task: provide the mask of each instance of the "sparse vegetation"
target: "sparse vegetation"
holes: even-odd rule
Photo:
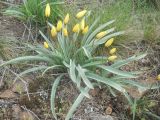
[[[4,11],[4,14],[7,15],[13,16],[25,22],[35,24],[36,24],[37,22],[38,26],[44,27],[45,24],[47,19],[45,18],[44,11],[45,13],[44,9],[46,4],[46,1],[44,0],[24,0],[22,4],[18,5],[15,5],[11,6]],[[63,4],[63,2],[62,1],[52,0],[52,1],[50,0],[50,5],[52,6],[51,13],[49,20],[50,22],[55,23],[58,18],[62,17],[62,13],[60,9],[61,4]]]
[[[56,119],[69,120],[70,118],[74,119],[97,119],[108,117],[112,117],[119,120],[160,120],[159,113],[160,97],[159,88],[160,64],[159,60],[160,56],[159,52],[160,38],[160,29],[159,25],[160,21],[160,4],[159,0],[107,0],[95,0],[91,1],[87,0],[67,0],[63,1],[51,0],[25,0],[22,2],[13,2],[15,6],[4,0],[0,2],[0,7],[3,6],[3,15],[15,17],[19,19],[18,23],[22,22],[32,26],[28,28],[30,33],[32,28],[37,30],[40,29],[40,33],[35,41],[21,40],[21,34],[18,38],[5,32],[0,33],[0,106],[1,108],[1,100],[7,100],[7,102],[2,102],[7,107],[0,111],[0,119],[13,119],[9,116],[14,116],[14,112],[18,111],[16,114],[16,119],[48,119],[46,120]],[[7,21],[6,25],[10,22],[1,16],[0,20]],[[12,108],[11,115],[4,116]],[[1,27],[3,32],[5,24]],[[13,32],[20,29],[13,29]],[[12,29],[7,26],[6,29]],[[12,65],[16,63],[18,65]],[[79,13],[75,15],[78,11]]]

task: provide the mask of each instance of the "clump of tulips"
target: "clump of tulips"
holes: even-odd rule
[[[49,31],[50,35],[45,37],[45,34],[40,31],[40,33],[44,39],[44,45],[38,45],[36,46],[28,45],[29,48],[35,51],[35,55],[19,57],[3,63],[0,66],[3,66],[8,64],[12,64],[25,61],[36,63],[35,67],[26,70],[19,74],[19,77],[23,75],[28,73],[37,71],[42,72],[42,75],[46,74],[50,75],[50,73],[58,70],[59,73],[55,77],[51,92],[51,108],[54,118],[57,119],[56,109],[55,102],[56,90],[59,85],[60,81],[61,81],[68,76],[68,80],[71,80],[77,87],[80,92],[80,94],[74,102],[66,116],[65,120],[69,120],[72,116],[74,112],[83,99],[85,97],[90,98],[89,91],[90,89],[94,89],[95,86],[103,86],[108,87],[111,92],[112,93],[117,90],[129,98],[126,88],[133,86],[136,88],[145,88],[138,84],[140,83],[130,80],[129,82],[128,79],[137,78],[137,72],[129,72],[121,70],[119,68],[133,61],[143,58],[147,54],[143,54],[138,56],[133,56],[124,60],[117,59],[116,52],[116,48],[111,48],[111,46],[115,40],[114,39],[115,37],[124,33],[123,31],[115,32],[115,28],[111,28],[107,29],[108,26],[115,22],[115,20],[110,21],[99,26],[100,27],[95,28],[99,18],[98,18],[91,24],[87,23],[87,19],[89,15],[87,10],[82,10],[75,15],[75,20],[76,18],[78,22],[74,26],[70,26],[69,22],[71,22],[72,17],[67,13],[63,20],[59,20],[56,25],[50,24],[52,23],[47,22],[47,26],[51,29]],[[105,45],[103,46],[109,48],[109,56],[105,55],[105,56],[95,56],[97,49],[100,45]],[[46,4],[45,15],[47,18],[50,17],[50,4]],[[105,64],[110,61],[113,64]],[[109,76],[111,72],[114,75]],[[98,69],[98,73],[96,72]]]

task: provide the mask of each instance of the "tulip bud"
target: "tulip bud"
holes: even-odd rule
[[[45,49],[49,48],[49,46],[47,42],[44,42],[44,48],[47,48]]]
[[[80,26],[81,25],[77,24],[73,27],[72,31],[76,33],[78,33],[80,29]]]
[[[114,38],[109,39],[105,44],[105,47],[107,47],[111,46],[114,40]]]
[[[85,26],[85,19],[82,19],[81,23],[80,24],[81,30],[83,30]]]
[[[67,24],[69,21],[69,15],[68,13],[65,17],[64,22],[64,24]]]
[[[51,33],[52,37],[54,37],[58,34],[57,33],[55,26],[52,26]]]
[[[109,52],[111,55],[115,53],[117,49],[116,48],[112,48]]]
[[[48,17],[50,16],[50,7],[49,2],[46,6],[45,11],[45,16]]]
[[[98,33],[96,36],[97,39],[100,39],[104,37],[107,33],[108,32],[105,31]]]
[[[63,28],[63,32],[64,36],[66,36],[67,38],[68,34],[67,28]]]
[[[89,27],[87,26],[83,29],[82,34],[86,34],[88,31]]]
[[[112,62],[116,59],[117,59],[117,56],[115,55],[111,55],[113,56],[108,57],[108,60]]]
[[[63,24],[61,20],[59,20],[57,24],[57,30],[58,32],[61,31]]]
[[[79,18],[77,19],[81,18],[86,14],[87,10],[83,10],[83,11],[78,12],[76,16],[76,18]]]

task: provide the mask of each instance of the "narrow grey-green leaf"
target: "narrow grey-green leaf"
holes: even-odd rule
[[[45,40],[49,45],[49,46],[52,50],[53,52],[55,50],[53,44],[54,43],[51,43],[49,39],[40,31],[39,32]]]
[[[1,64],[0,67],[5,66],[3,65],[14,64],[19,62],[30,61],[39,61],[50,62],[51,64],[52,60],[50,59],[45,57],[35,56],[23,56],[25,57],[20,57],[13,59],[10,60]]]
[[[75,69],[76,71],[76,66],[74,62],[71,60],[70,61],[69,74],[73,82],[76,83],[76,74]]]
[[[108,66],[100,65],[98,65],[96,66],[107,71],[118,75],[123,76],[130,78],[136,78],[136,76],[135,76],[129,72],[122,71],[112,67]]]
[[[57,77],[52,86],[51,95],[50,101],[52,114],[53,114],[54,118],[57,120],[57,118],[55,110],[55,100],[56,90],[62,77],[63,77],[63,75],[59,75],[61,76]]]
[[[113,37],[118,36],[124,34],[124,31],[119,31],[121,32],[116,32],[108,35],[99,40],[94,41],[96,42],[90,43],[96,45],[98,45],[96,46],[103,44],[109,39]]]
[[[54,65],[52,66],[48,66],[44,71],[42,74],[42,77],[48,70],[57,68],[58,67],[63,67],[60,65]]]
[[[138,56],[135,55],[124,60],[122,60],[118,61],[111,65],[111,67],[118,68],[129,63],[130,62],[144,58],[147,54],[145,53],[146,54],[136,55]]]
[[[104,24],[99,27],[89,35],[86,41],[86,43],[88,43],[95,37],[97,33],[101,32],[101,30],[102,30],[106,27],[114,22],[115,22],[115,20],[111,20],[113,21],[110,21]]]
[[[83,80],[83,81],[86,85],[87,86],[91,89],[95,89],[94,88],[92,84],[86,76],[85,73],[85,71],[79,64],[78,67],[76,67],[79,73]]]
[[[46,69],[48,66],[37,66],[39,67],[34,67],[30,69],[24,71],[19,74],[19,76],[25,75],[25,74],[37,71]]]
[[[65,120],[70,120],[70,119],[75,111],[82,101],[84,97],[85,97],[83,93],[80,93],[79,95],[71,107],[69,111],[66,116]],[[90,89],[87,87],[85,89],[86,92],[89,92]]]
[[[93,29],[99,20],[101,18],[98,17],[89,28],[89,30],[86,35],[85,34],[82,41],[82,45],[85,45],[83,44],[87,42],[86,41],[87,37],[91,34]]]
[[[84,47],[82,47],[86,56],[89,58],[91,58],[91,53]]]
[[[96,74],[89,72],[91,73],[87,73],[86,76],[91,79],[95,80],[99,82],[101,82],[107,85],[112,87],[117,90],[123,93],[124,91],[125,93],[125,89],[120,85],[122,84],[117,83],[113,80],[109,78],[102,77]]]

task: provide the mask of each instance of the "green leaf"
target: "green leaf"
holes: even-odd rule
[[[143,58],[148,54],[144,53],[146,54],[136,55],[135,55],[124,60],[118,61],[111,65],[111,67],[118,68],[129,63],[130,62],[138,60]]]
[[[82,66],[83,67],[89,67],[98,65],[102,65],[102,64],[107,62],[105,60],[105,62],[101,60],[99,61],[92,61],[87,63]]]
[[[94,88],[92,84],[86,76],[85,73],[85,69],[83,69],[79,64],[78,67],[76,67],[81,77],[82,77],[83,81],[86,85],[87,86],[91,89],[95,89]]]
[[[123,93],[125,97],[126,97],[128,101],[131,106],[133,105],[133,102],[131,98],[127,92],[125,92]]]
[[[86,76],[89,78],[97,81],[105,84],[112,87],[117,90],[123,93],[125,92],[125,90],[122,86],[121,84],[117,83],[113,80],[109,78],[102,77],[96,74],[89,72],[91,73],[87,73]]]
[[[39,32],[45,40],[49,45],[49,47],[53,50],[51,51],[55,51],[53,44],[54,43],[51,43],[49,39],[40,31]]]
[[[99,65],[96,66],[107,71],[115,74],[118,75],[130,78],[136,78],[136,76],[135,76],[129,72],[125,72],[114,68],[109,66]]]
[[[19,74],[19,76],[21,76],[25,74],[37,71],[42,70],[48,68],[48,66],[37,66],[39,67],[34,67],[30,69],[24,71]]]
[[[75,111],[76,109],[80,104],[84,98],[85,97],[83,93],[80,93],[80,94],[75,101],[71,107],[68,113],[67,114],[66,118],[64,119],[66,120],[70,120],[70,119]],[[86,92],[89,92],[90,89],[87,87],[85,89]]]
[[[78,72],[77,79],[77,87],[80,88],[81,88],[81,77],[79,73]]]
[[[81,87],[80,88],[79,87],[80,91],[85,97],[90,98],[90,96],[87,90]]]
[[[48,70],[57,68],[58,67],[63,67],[60,65],[52,65],[54,66],[50,66],[46,68],[42,74],[42,77]]]
[[[94,41],[96,42],[92,41],[94,42],[90,44],[98,45],[96,46],[103,44],[108,40],[113,37],[118,36],[124,34],[124,31],[119,31],[121,32],[116,32],[108,35],[99,40]]]
[[[115,98],[116,96],[116,94],[113,89],[109,86],[108,87],[110,92]]]
[[[61,76],[57,77],[52,86],[51,95],[50,101],[52,114],[53,114],[54,118],[57,120],[57,118],[55,110],[55,100],[56,90],[62,77],[63,77],[63,75],[59,75]]]
[[[111,20],[113,21],[110,21],[104,24],[99,27],[94,31],[90,34],[86,41],[86,43],[90,43],[90,42],[100,31],[101,33],[101,29],[102,30],[109,25],[115,22],[115,20]]]
[[[69,71],[70,69],[69,73],[70,77],[75,84],[76,82],[76,74],[75,69],[76,71],[76,66],[74,62],[75,61],[70,60],[70,64]]]
[[[82,40],[82,45],[84,45],[84,43],[87,43],[86,40],[88,36],[92,33],[93,29],[97,23],[100,19],[100,17],[98,17],[92,24],[89,28],[89,30],[86,35],[85,34]]]
[[[0,67],[10,64],[13,64],[26,61],[43,61],[47,62],[52,63],[52,60],[48,58],[44,57],[36,56],[23,56],[25,57],[20,57],[13,59],[10,60],[1,64]]]
[[[86,56],[89,58],[91,58],[91,53],[84,47],[82,47]]]
[[[134,102],[132,106],[132,111],[133,115],[132,120],[135,120],[136,113],[137,107],[137,99],[134,99]]]
[[[156,120],[160,120],[160,116],[159,116],[148,111],[144,111],[143,113],[144,113],[152,117],[152,118],[156,118]]]

